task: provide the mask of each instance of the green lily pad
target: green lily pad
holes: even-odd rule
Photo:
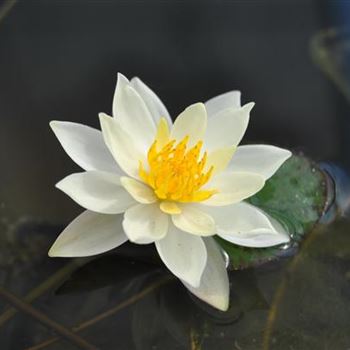
[[[261,209],[280,222],[287,230],[290,234],[291,239],[290,244],[277,247],[265,248],[247,248],[235,245],[216,236],[217,241],[227,253],[230,259],[230,267],[233,269],[241,269],[258,265],[262,263],[293,252],[298,244],[302,239],[315,225],[320,219],[325,212],[328,205],[328,190],[326,174],[315,164],[305,157],[300,155],[293,155],[276,173],[273,177],[269,179],[264,187],[260,192],[249,199],[248,202]]]

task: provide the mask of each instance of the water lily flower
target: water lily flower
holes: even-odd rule
[[[280,224],[261,210],[243,201],[262,189],[266,180],[270,178],[291,154],[288,150],[268,145],[252,145],[238,146],[247,128],[253,103],[240,105],[240,92],[232,91],[213,98],[204,103],[195,103],[186,108],[173,123],[166,108],[156,94],[138,78],[128,79],[119,73],[113,103],[113,117],[103,113],[99,115],[102,132],[87,126],[70,122],[53,121],[49,124],[66,152],[84,171],[70,175],[55,185],[86,210],[68,225],[49,250],[49,256],[71,257],[88,256],[102,253],[117,247],[128,240],[138,244],[154,243],[160,257],[168,269],[196,296],[220,310],[227,310],[229,303],[229,283],[223,255],[212,236],[216,235],[237,245],[257,248],[273,246],[288,242],[289,236]]]

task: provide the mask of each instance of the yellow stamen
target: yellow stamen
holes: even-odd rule
[[[207,155],[206,151],[200,159],[200,155],[203,142],[199,141],[191,148],[187,150],[187,145],[189,140],[188,136],[184,137],[177,145],[175,140],[169,140],[169,130],[165,119],[162,119],[159,124],[156,138],[149,150],[147,156],[149,171],[146,171],[141,161],[139,164],[139,174],[142,180],[154,189],[156,196],[163,201],[160,208],[165,212],[176,214],[180,213],[181,209],[173,202],[196,202],[203,201],[209,198],[218,191],[214,189],[201,189],[210,179],[214,170],[213,165],[206,170]]]

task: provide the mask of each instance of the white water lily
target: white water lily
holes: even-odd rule
[[[128,79],[119,73],[113,104],[113,117],[100,113],[101,131],[83,125],[69,122],[52,121],[50,125],[66,152],[85,171],[70,175],[55,185],[85,209],[60,235],[49,251],[50,256],[72,257],[93,255],[105,252],[119,246],[128,240],[138,244],[154,243],[161,259],[170,271],[181,280],[193,294],[220,310],[227,310],[229,302],[229,283],[224,261],[221,251],[211,236],[216,235],[235,244],[248,247],[268,247],[288,242],[289,236],[283,227],[265,213],[243,201],[262,189],[267,179],[271,177],[291,154],[288,150],[268,145],[254,145],[238,146],[246,130],[253,102],[240,107],[240,92],[232,91],[216,97],[204,103],[196,103],[186,108],[173,123],[166,108],[156,94],[138,78]]]

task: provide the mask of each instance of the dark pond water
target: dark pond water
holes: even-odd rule
[[[350,164],[350,117],[348,68],[350,45],[346,31],[324,32],[327,28],[345,26],[347,19],[347,3],[339,1],[279,1],[185,2],[98,1],[2,1],[0,4],[0,301],[0,350],[42,349],[201,350],[314,350],[350,350],[350,221],[347,210],[349,204],[348,179],[334,164],[338,164],[346,172]],[[116,251],[91,259],[49,259],[47,253],[48,249],[63,227],[81,210],[53,187],[65,175],[78,170],[63,153],[47,124],[52,119],[69,120],[97,126],[97,112],[109,112],[117,70],[129,76],[139,75],[158,92],[174,115],[188,104],[236,88],[243,90],[243,101],[254,100],[257,104],[245,142],[266,142],[304,152],[331,172],[338,186],[334,211],[306,237],[297,253],[253,269],[231,272],[231,306],[227,314],[215,311],[188,294],[179,282],[167,273],[154,257],[152,248],[127,245]]]

